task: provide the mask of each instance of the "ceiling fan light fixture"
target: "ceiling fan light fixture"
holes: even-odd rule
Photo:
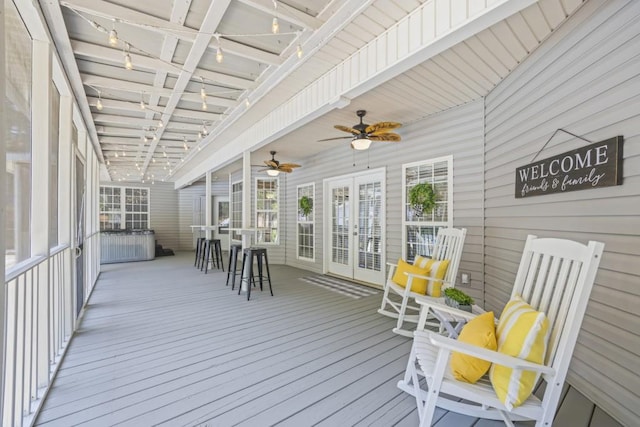
[[[357,137],[352,140],[351,145],[353,149],[358,150],[368,150],[371,144],[371,140],[369,139],[364,135],[358,135]]]
[[[275,177],[277,177],[279,175],[280,171],[276,169],[268,169],[266,172],[268,176]]]

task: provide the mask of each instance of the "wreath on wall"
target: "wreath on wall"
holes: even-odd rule
[[[304,216],[308,216],[310,214],[313,207],[313,201],[310,197],[306,196],[302,196],[299,200],[299,207],[300,211]]]
[[[415,210],[417,214],[428,214],[435,208],[435,193],[431,184],[427,183],[421,183],[412,187],[409,193],[409,203],[411,208]]]

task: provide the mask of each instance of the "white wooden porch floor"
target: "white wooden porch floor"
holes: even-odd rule
[[[256,291],[249,302],[225,286],[226,274],[215,270],[206,275],[193,268],[193,252],[147,262],[105,265],[81,324],[36,423],[41,426],[150,426],[155,425],[178,426],[298,426],[413,426],[419,423],[414,400],[395,387],[402,376],[410,348],[410,339],[392,334],[393,320],[376,313],[381,295],[356,300],[298,280],[309,272],[283,266],[271,266],[275,297]],[[619,426],[576,391],[569,388],[554,426]],[[437,426],[450,427],[503,425],[439,411]]]

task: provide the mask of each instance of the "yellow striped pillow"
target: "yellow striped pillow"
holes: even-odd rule
[[[429,276],[438,279],[443,279],[445,275],[450,261],[448,260],[434,260],[430,258],[421,256],[417,256],[414,261],[413,265],[427,270]],[[426,294],[437,298],[441,296],[442,282],[438,281],[428,281],[427,286]]]
[[[548,319],[544,313],[536,311],[520,297],[516,295],[508,302],[503,311],[498,324],[496,332],[498,343],[498,352],[536,363],[543,363],[547,346],[549,327]],[[501,365],[493,364],[490,370],[490,379],[498,397],[508,410],[521,405],[531,394],[540,374],[529,371],[518,371]]]
[[[410,264],[399,258],[395,272],[391,280],[406,289],[409,277],[406,273],[409,273],[424,276],[428,274],[428,270],[415,265]],[[418,294],[425,295],[427,287],[427,280],[425,279],[413,277],[412,280],[411,291]]]

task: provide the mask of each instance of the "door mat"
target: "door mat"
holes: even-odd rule
[[[316,275],[314,276],[310,276],[299,278],[303,281],[344,295],[356,299],[379,294],[378,290],[366,286],[324,275]]]

